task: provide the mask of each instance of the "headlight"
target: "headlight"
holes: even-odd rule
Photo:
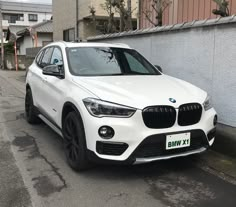
[[[129,107],[123,106],[121,105],[108,102],[92,98],[87,98],[83,100],[83,101],[89,113],[94,116],[101,118],[102,117],[121,117],[128,118],[132,116],[136,111],[136,109]]]
[[[205,111],[206,111],[212,108],[210,97],[211,96],[207,96],[207,97],[204,103],[203,104]]]

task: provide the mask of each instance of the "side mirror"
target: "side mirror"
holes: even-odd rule
[[[64,78],[64,75],[61,68],[63,66],[53,65],[47,65],[49,66],[45,66],[43,69],[43,74],[45,75],[52,76],[60,78]]]
[[[158,65],[155,65],[156,69],[158,69],[159,72],[160,70],[161,74],[163,72],[162,68]]]

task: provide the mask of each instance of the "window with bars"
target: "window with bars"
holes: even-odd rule
[[[38,15],[36,14],[28,14],[28,17],[29,21],[38,21]]]

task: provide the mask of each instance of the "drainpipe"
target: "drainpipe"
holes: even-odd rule
[[[79,41],[79,0],[76,0],[76,41],[80,42]]]
[[[38,45],[38,35],[36,31],[34,36],[35,38],[35,46],[37,49]]]
[[[17,48],[16,39],[14,43],[15,57],[15,66],[17,72],[18,70],[18,59],[17,52]]]

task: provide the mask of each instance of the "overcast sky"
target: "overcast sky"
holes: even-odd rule
[[[42,3],[51,4],[52,2],[52,0],[3,0],[1,1],[6,1],[11,2],[9,1],[16,2],[25,2],[28,3],[26,2],[31,3]]]

